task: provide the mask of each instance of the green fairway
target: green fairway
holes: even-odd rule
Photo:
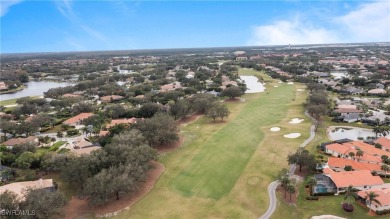
[[[297,84],[293,85],[281,84],[262,73],[268,91],[261,93],[243,95],[243,101],[227,102],[231,115],[224,123],[219,122],[215,123],[210,118],[201,117],[195,122],[181,126],[181,133],[185,138],[183,146],[169,153],[159,156],[159,161],[165,166],[165,170],[152,190],[128,210],[119,213],[115,218],[257,218],[266,211],[269,202],[267,191],[267,187],[274,179],[276,171],[288,167],[286,159],[288,153],[294,151],[309,135],[310,120],[304,117],[302,104],[307,96],[306,92],[295,92],[298,88],[303,89],[304,85]],[[292,132],[300,132],[302,136],[295,139],[287,139],[282,136]],[[305,118],[305,121],[300,124],[289,124],[288,121],[296,117]],[[281,128],[281,132],[270,132],[269,127],[277,126]]]
[[[261,98],[256,98],[249,102],[236,118],[223,128],[217,132],[215,132],[211,138],[202,143],[202,148],[191,161],[171,182],[172,187],[185,195],[196,195],[209,198],[218,199],[227,194],[232,188],[258,146],[264,135],[260,128],[263,126],[267,126],[278,122],[285,117],[288,109],[287,103],[291,101],[294,97],[293,86],[284,85],[268,94],[263,94]]]

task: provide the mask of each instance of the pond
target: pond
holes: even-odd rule
[[[240,76],[241,80],[243,80],[245,83],[247,87],[247,91],[244,93],[255,93],[264,92],[265,90],[265,88],[263,84],[259,82],[257,77],[253,76]]]
[[[328,132],[329,138],[332,140],[338,140],[347,138],[353,140],[360,140],[357,138],[364,138],[365,141],[368,137],[375,137],[375,133],[371,132],[373,131],[369,129],[358,128],[354,127],[342,126],[331,126],[333,127],[329,127]]]
[[[63,82],[43,81],[31,81],[27,83],[25,83],[26,88],[20,91],[14,92],[16,93],[2,94],[0,95],[0,99],[1,101],[18,98],[29,96],[42,96],[44,92],[48,91],[51,88],[63,87],[67,86],[74,85],[74,83]]]

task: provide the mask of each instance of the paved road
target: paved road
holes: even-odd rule
[[[274,181],[269,185],[268,189],[268,193],[270,200],[270,204],[267,210],[259,219],[269,219],[272,215],[276,209],[277,205],[277,201],[276,194],[275,192],[277,187],[280,183],[278,181]],[[310,128],[310,137],[303,142],[303,143],[299,146],[303,148],[304,147],[314,139],[315,135],[315,126],[313,123]],[[290,177],[295,172],[296,166],[297,165],[290,165],[289,173]],[[310,118],[314,123],[315,120],[307,113],[309,112],[305,111],[305,115]]]

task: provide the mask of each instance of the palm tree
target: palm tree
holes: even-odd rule
[[[311,177],[309,177],[306,181],[306,185],[309,185],[310,190],[310,194],[312,197],[313,191],[313,185],[314,187],[317,183],[316,177],[315,179],[312,175]]]
[[[295,191],[295,186],[293,184],[289,184],[287,187],[287,190],[290,195],[290,202],[291,200],[291,196],[294,192],[295,194],[296,189]]]
[[[380,205],[381,205],[381,204],[378,199],[376,199],[379,195],[372,191],[371,190],[368,194],[366,191],[366,198],[369,204],[370,208],[369,212],[371,212],[371,208],[372,202],[374,202]]]
[[[356,155],[356,157],[357,155],[359,159],[358,159],[360,162],[360,156],[361,158],[364,154],[365,153],[361,150],[357,150]]]
[[[281,183],[284,189],[285,193],[284,192],[284,196],[286,199],[287,187],[291,182],[291,181],[288,175],[286,175],[281,178]]]
[[[375,121],[377,125],[378,126],[379,126],[380,120],[379,118],[376,118]]]
[[[345,197],[344,195],[344,200],[351,200],[351,198],[355,198],[355,199],[359,196],[357,195],[358,189],[355,188],[351,185],[349,185],[346,190]],[[347,202],[349,206],[350,204],[351,206],[351,202]]]
[[[379,126],[375,126],[372,130],[372,132],[373,132],[377,135],[375,137],[377,138],[379,133],[383,132],[382,131],[380,127]]]
[[[387,171],[389,171],[390,169],[389,165],[384,164],[384,165],[381,166],[381,171],[382,169],[385,173],[385,178],[387,178]]]

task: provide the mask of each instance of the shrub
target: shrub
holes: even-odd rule
[[[315,196],[309,196],[304,198],[307,200],[319,200],[319,198]]]
[[[343,202],[342,207],[344,210],[344,211],[348,212],[352,212],[354,210],[354,206],[351,204],[347,203],[344,203]]]
[[[390,213],[390,209],[385,209],[387,210],[377,211],[376,212],[377,215],[382,215],[389,214]]]

